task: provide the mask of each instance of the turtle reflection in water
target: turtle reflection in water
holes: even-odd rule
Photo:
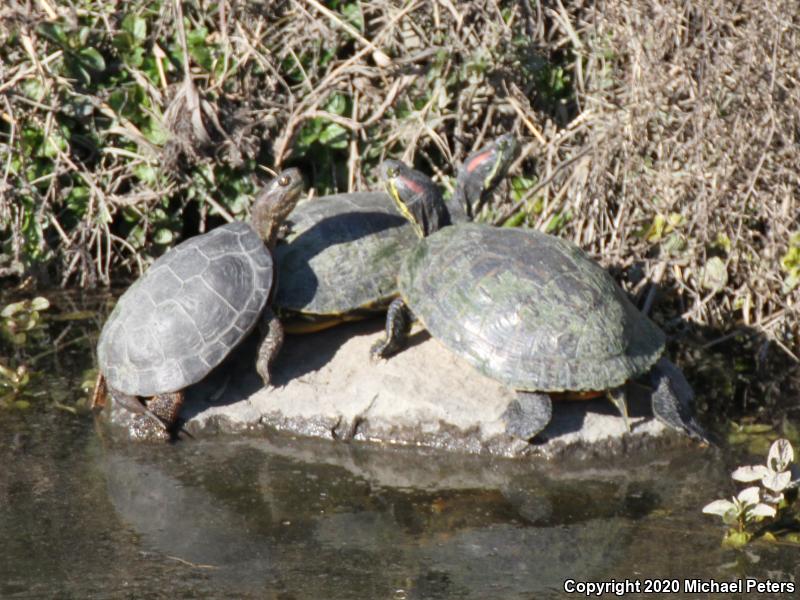
[[[656,417],[670,427],[702,440],[705,436],[688,409],[693,393],[679,369],[662,356],[665,343],[664,333],[636,308],[608,274],[571,242],[533,230],[493,227],[471,223],[440,227],[434,221],[423,226],[417,217],[422,211],[419,201],[442,201],[434,196],[422,198],[415,192],[417,184],[408,185],[410,168],[397,161],[385,161],[380,170],[390,195],[407,218],[417,222],[422,238],[402,262],[398,278],[400,297],[392,303],[387,314],[386,337],[372,348],[373,356],[388,357],[402,348],[413,318],[418,319],[433,336],[484,374],[518,391],[503,415],[507,433],[527,441],[543,430],[552,418],[552,398],[579,398],[607,394],[628,422],[624,383],[646,373],[650,379],[652,407]]]
[[[131,437],[166,439],[175,434],[184,388],[201,380],[260,322],[265,333],[258,352],[256,369],[266,385],[270,381],[269,369],[283,342],[283,331],[280,323],[267,305],[274,278],[273,249],[282,223],[294,207],[302,192],[302,177],[295,168],[280,173],[259,195],[253,205],[251,224],[236,222],[225,225],[181,243],[156,260],[146,273],[123,294],[102,330],[97,349],[100,374],[97,387],[100,391],[106,386],[114,399],[137,414],[131,426]]]

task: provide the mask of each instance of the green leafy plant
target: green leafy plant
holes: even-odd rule
[[[41,325],[41,313],[49,308],[50,304],[46,298],[40,296],[29,300],[24,300],[6,305],[0,312],[0,326],[5,337],[14,344],[21,345],[25,344],[30,334]]]
[[[31,374],[25,365],[21,365],[15,368],[10,368],[0,364],[0,406],[27,409],[30,405],[29,401],[25,398],[27,388],[31,381]]]
[[[794,464],[794,452],[790,442],[785,439],[778,439],[771,445],[765,465],[740,466],[730,475],[735,481],[747,483],[759,482],[742,490],[730,500],[722,499],[712,501],[703,508],[703,513],[720,516],[728,528],[722,545],[734,547],[743,546],[756,536],[772,541],[780,536],[787,541],[799,541],[797,533],[800,528],[800,520],[792,505],[797,496],[794,492],[800,483],[800,472]]]

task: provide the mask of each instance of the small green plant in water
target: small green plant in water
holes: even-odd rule
[[[794,464],[794,452],[790,442],[785,439],[777,439],[770,448],[766,464],[739,467],[730,475],[735,481],[759,484],[745,488],[730,500],[720,499],[707,504],[702,511],[707,514],[718,515],[729,528],[723,540],[723,546],[741,547],[757,536],[774,542],[779,536],[786,541],[799,542],[797,532],[800,528],[800,519],[792,506],[796,497],[795,489],[800,485],[800,471]]]
[[[9,368],[0,363],[0,407],[12,407],[22,409],[28,408],[30,404],[24,397],[26,389],[30,381],[30,373],[25,365],[21,365],[15,369]]]
[[[25,344],[28,338],[28,334],[37,328],[41,323],[41,313],[49,308],[50,304],[45,297],[37,297],[30,300],[25,300],[9,304],[0,311],[0,328],[5,336],[13,343],[19,345]]]

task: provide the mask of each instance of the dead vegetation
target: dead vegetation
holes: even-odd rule
[[[510,186],[480,217],[488,221],[541,228],[571,238],[618,274],[649,309],[658,286],[673,301],[658,319],[698,323],[725,332],[737,324],[754,328],[797,355],[800,265],[800,206],[798,202],[800,107],[800,13],[794,0],[629,0],[589,1],[319,0],[183,2],[185,29],[176,27],[175,2],[162,0],[67,2],[13,0],[0,9],[0,142],[4,156],[0,186],[0,277],[54,276],[63,285],[108,284],[115,271],[137,268],[172,240],[205,228],[209,219],[241,218],[256,184],[258,166],[299,165],[318,192],[369,188],[374,167],[385,156],[404,158],[450,185],[454,165],[491,136],[514,130],[522,141],[522,154],[511,171]]]

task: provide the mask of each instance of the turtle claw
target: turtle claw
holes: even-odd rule
[[[256,363],[256,370],[261,380],[264,387],[271,387],[271,376],[268,365],[262,365],[260,361]]]
[[[374,343],[370,348],[370,358],[375,362],[388,358],[389,354],[392,354],[387,350],[391,343],[386,339],[382,339]]]
[[[502,416],[506,424],[506,432],[515,437],[525,440],[531,440],[548,425],[552,417],[552,402],[548,394],[518,391],[516,398],[509,403]]]
[[[151,413],[143,413],[135,415],[128,428],[128,432],[132,440],[143,441],[169,441],[172,437],[165,424]]]
[[[607,395],[609,399],[619,412],[623,419],[626,430],[627,433],[631,433],[631,429],[627,406],[627,401],[624,388],[620,387],[608,391]]]

